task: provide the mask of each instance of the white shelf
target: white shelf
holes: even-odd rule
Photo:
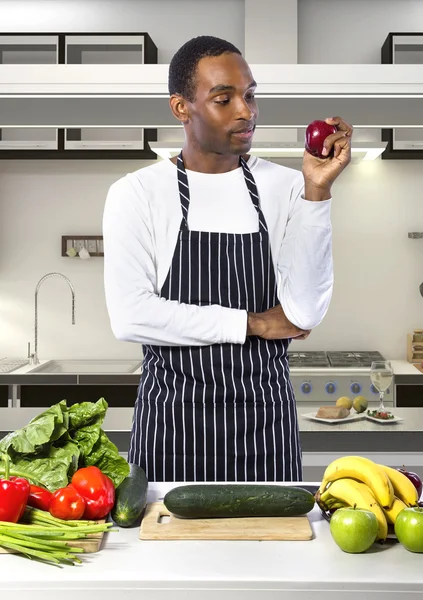
[[[0,65],[0,127],[132,127],[159,128],[180,127],[169,109],[167,80],[168,64],[150,65]],[[264,128],[305,127],[311,120],[340,114],[356,127],[388,128],[423,127],[423,65],[342,65],[342,69],[334,65],[263,65],[250,65],[258,86],[256,95],[259,100],[260,116],[258,127]]]
[[[316,64],[260,64],[249,66],[258,84],[256,97],[350,97],[373,97],[392,98],[404,96],[409,97],[423,97],[423,65],[405,65],[345,64],[340,70],[336,65]],[[86,96],[119,97],[129,96],[138,97],[168,97],[167,80],[168,64],[147,65],[0,65],[0,93],[1,97],[34,96],[88,97]]]

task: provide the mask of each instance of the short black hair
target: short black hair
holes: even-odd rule
[[[170,95],[179,94],[192,103],[195,99],[196,85],[195,76],[198,63],[203,57],[215,57],[227,53],[235,53],[241,55],[241,51],[231,43],[225,40],[211,36],[198,36],[185,43],[175,54],[170,62],[168,78],[168,87]]]

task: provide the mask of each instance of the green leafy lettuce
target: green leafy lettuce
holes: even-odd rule
[[[97,402],[84,402],[70,406],[63,400],[32,419],[24,428],[10,433],[0,441],[0,452],[7,452],[10,458],[10,466],[18,471],[32,476],[52,491],[67,485],[75,471],[81,467],[95,465],[112,480],[116,488],[129,473],[129,466],[126,460],[119,455],[117,447],[111,442],[101,427],[109,404],[101,397]],[[0,462],[0,474],[3,469]]]

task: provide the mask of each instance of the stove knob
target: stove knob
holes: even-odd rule
[[[371,384],[370,389],[371,393],[378,395],[379,393],[373,384]]]
[[[353,394],[360,394],[362,388],[360,384],[356,382],[355,382],[351,384],[350,389]]]
[[[332,394],[335,393],[336,389],[336,384],[332,382],[329,382],[325,385],[325,389],[328,394]]]
[[[308,394],[312,391],[312,387],[310,383],[305,382],[301,384],[300,388],[302,393],[307,394]]]

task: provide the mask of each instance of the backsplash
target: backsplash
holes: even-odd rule
[[[48,272],[58,271],[70,278],[76,290],[76,325],[71,325],[71,295],[68,287],[60,278],[50,278],[39,291],[39,357],[83,358],[98,357],[110,358],[139,357],[142,349],[134,344],[116,341],[111,331],[105,303],[103,285],[103,258],[84,260],[61,257],[61,236],[69,234],[100,234],[103,208],[109,186],[126,173],[138,169],[142,164],[136,161],[39,161],[5,161],[0,164],[0,356],[26,357],[28,340],[33,347],[34,327],[34,292],[38,280]],[[334,186],[332,214],[334,247],[335,285],[331,306],[323,323],[315,329],[306,341],[293,343],[291,349],[326,350],[378,350],[388,358],[406,358],[406,333],[423,326],[423,300],[418,290],[423,278],[423,240],[408,238],[409,231],[423,231],[423,205],[421,197],[423,175],[420,161],[385,161],[377,160],[349,166]]]

